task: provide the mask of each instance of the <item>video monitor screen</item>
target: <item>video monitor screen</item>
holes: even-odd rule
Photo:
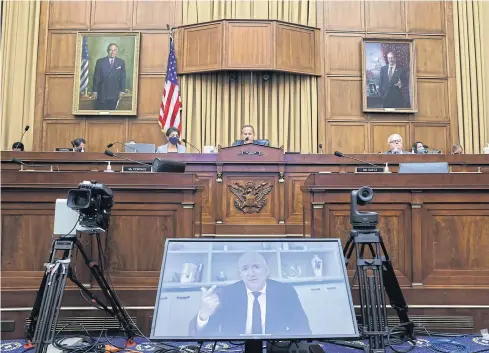
[[[259,339],[263,340],[331,338],[358,338],[358,330],[340,241],[336,239],[256,239],[227,239],[222,240],[208,239],[167,239],[163,260],[150,337],[155,340],[183,340],[194,341]]]

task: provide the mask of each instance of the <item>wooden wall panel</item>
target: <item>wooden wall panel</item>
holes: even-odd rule
[[[164,76],[141,76],[139,84],[139,98],[138,115],[141,117],[149,117],[154,118],[159,116],[160,107],[163,91],[165,79]]]
[[[362,35],[354,34],[346,34],[328,33],[325,37],[326,58],[330,58],[326,62],[326,67],[325,69],[327,74],[348,75],[360,76],[362,68],[361,57],[361,47]]]
[[[180,69],[190,70],[190,71],[198,67],[202,68],[215,69],[219,68],[221,62],[222,54],[220,50],[222,44],[221,41],[223,41],[221,27],[218,25],[208,25],[204,27],[197,27],[185,29],[183,35],[187,37],[186,45],[198,46],[197,51],[199,55],[188,55],[181,59],[177,60],[177,64]],[[190,51],[186,47],[185,52]]]
[[[457,209],[441,204],[431,204],[426,206],[426,221],[424,228],[426,236],[424,243],[427,250],[423,259],[423,284],[432,285],[489,286],[489,259],[486,255],[489,250],[489,211],[481,207],[463,208],[461,204]]]
[[[91,28],[108,30],[111,29],[130,29],[132,22],[133,1],[126,1],[122,0],[118,1],[93,0],[91,15]]]
[[[302,174],[296,174],[288,173],[285,181],[288,185],[287,189],[287,193],[285,202],[286,208],[286,213],[285,218],[287,224],[300,224],[302,227],[303,211],[303,199],[301,187],[303,186],[305,181],[308,178]]]
[[[448,82],[445,80],[430,80],[418,80],[418,102],[419,110],[415,119],[421,121],[439,121],[448,122],[450,119],[449,112],[448,89]]]
[[[231,22],[227,24],[228,28],[228,37],[226,41],[228,50],[225,57],[226,67],[235,68],[245,68],[249,67],[272,68],[272,44],[271,40],[272,27],[272,23],[257,23],[252,26],[248,23]]]
[[[162,74],[166,72],[169,48],[167,44],[169,40],[169,33],[141,33],[141,40],[140,63],[139,67],[140,74],[153,73]]]
[[[70,120],[61,120],[57,119],[55,120],[45,120],[43,129],[44,133],[43,140],[44,144],[43,149],[45,151],[54,151],[58,147],[63,147],[72,148],[71,142],[76,138],[85,136],[85,121],[72,119]]]
[[[279,43],[276,49],[276,58],[277,62],[276,65],[277,69],[304,72],[312,72],[316,70],[316,47],[315,40],[316,32],[293,26],[287,26],[278,22],[276,29],[276,39],[275,43]],[[298,55],[289,55],[295,52],[301,53]]]
[[[128,126],[128,134],[127,141],[133,140],[139,143],[154,143],[157,147],[167,142],[164,134],[163,134],[159,125],[157,119],[150,119],[146,120],[130,120]]]
[[[159,29],[166,30],[168,25],[175,25],[174,19],[175,15],[175,11],[179,9],[178,4],[173,1],[145,0],[134,0],[134,5],[133,28],[136,29]]]
[[[447,66],[445,42],[445,37],[421,37],[417,36],[413,37],[416,43],[415,50],[416,48],[416,72],[418,77],[438,77],[443,78],[447,76]]]
[[[68,73],[73,74],[74,70],[76,46],[76,33],[67,33],[51,32],[49,36],[48,43],[47,72],[52,73]]]
[[[107,120],[87,120],[86,136],[87,144],[87,150],[94,152],[104,152],[107,144],[117,141],[122,143],[126,141],[126,129],[127,121],[107,118]],[[119,150],[122,151],[122,148],[119,144]]]
[[[446,1],[407,1],[405,2],[407,17],[407,31],[410,33],[434,33],[439,34],[445,33],[445,11]]]
[[[45,117],[70,117],[72,110],[72,100],[73,80],[73,76],[66,76],[52,75],[46,77],[45,100],[44,106],[45,112]]]
[[[441,150],[445,152],[445,153],[450,152],[450,148],[451,146],[449,137],[449,130],[448,125],[422,124],[415,124],[413,127],[414,134],[412,144],[416,141],[421,141],[425,144],[433,148]]]
[[[326,30],[343,31],[361,31],[365,29],[364,12],[364,1],[350,1],[324,1],[324,20]]]
[[[366,30],[370,32],[405,32],[404,3],[404,1],[400,0],[395,1],[365,1],[366,25]]]
[[[372,123],[370,127],[370,134],[369,138],[370,144],[370,151],[373,153],[377,153],[387,151],[388,147],[387,140],[389,136],[396,133],[401,135],[403,138],[403,149],[410,151],[410,141],[409,124],[400,122],[396,123],[384,123],[378,122],[376,123]]]
[[[344,153],[366,153],[368,146],[366,142],[367,130],[366,124],[360,123],[338,123],[328,123],[327,127],[330,132],[326,147],[326,153],[333,153],[336,149]]]
[[[328,90],[330,95],[327,110],[328,108],[328,119],[341,120],[362,120],[364,119],[361,102],[362,102],[361,95],[361,78],[344,78],[336,77],[328,79]]]
[[[49,4],[49,29],[79,29],[81,30],[89,28],[90,19],[91,1],[51,1]]]

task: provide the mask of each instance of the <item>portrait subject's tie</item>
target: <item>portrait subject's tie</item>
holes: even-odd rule
[[[261,311],[260,304],[258,300],[258,298],[261,294],[261,292],[252,292],[254,298],[252,314],[252,334],[262,334],[262,328]]]
[[[109,59],[110,64],[111,68],[113,65],[114,59]]]
[[[389,69],[388,76],[389,80],[391,80],[393,73],[393,66],[390,66]]]

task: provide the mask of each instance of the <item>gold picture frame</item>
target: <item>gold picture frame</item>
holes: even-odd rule
[[[77,32],[75,67],[75,74],[72,111],[73,115],[118,116],[137,116],[138,78],[139,70],[140,32]]]
[[[418,110],[417,103],[417,83],[415,49],[414,51],[415,39],[399,39],[370,38],[362,40],[362,88],[363,112],[388,113],[416,113]]]

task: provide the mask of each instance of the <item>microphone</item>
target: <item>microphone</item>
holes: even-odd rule
[[[344,158],[352,159],[363,163],[368,164],[375,167],[382,168],[384,167],[379,166],[374,164],[357,158],[345,155],[342,152],[336,151],[335,150],[334,155],[341,158],[345,157]]]
[[[322,149],[323,145],[321,144],[318,145],[318,146],[322,154],[323,153],[324,155],[323,147]]]
[[[125,160],[138,164],[147,166],[151,166],[152,168],[152,164],[142,162],[127,158],[123,157],[120,156],[115,154],[111,151],[109,150],[105,150],[104,154],[108,156],[115,157],[120,159]]]
[[[200,149],[199,149],[195,146],[189,142],[187,141],[189,140],[183,139],[182,138],[182,142],[185,142],[183,143],[188,144],[195,149],[200,153],[201,153]]]
[[[21,138],[19,142],[22,142],[24,136],[27,131],[29,130],[30,126],[28,125],[26,125],[23,132],[21,136]]]
[[[29,165],[20,160],[16,158],[13,158],[11,161],[17,164],[19,164],[25,166],[29,166]]]
[[[138,152],[138,150],[132,147],[127,144],[119,143],[121,142],[115,141],[117,142],[109,143],[107,146],[107,148],[111,148],[114,144],[118,144],[129,148],[135,151],[136,152]]]
[[[14,158],[10,161],[12,162],[21,165],[21,170],[23,170],[23,166],[34,168],[32,167],[43,167],[43,165],[40,165],[28,164],[24,162],[23,161],[16,158]],[[50,171],[53,171],[53,167],[55,167],[59,172],[59,167],[55,165],[51,165],[50,167]]]

